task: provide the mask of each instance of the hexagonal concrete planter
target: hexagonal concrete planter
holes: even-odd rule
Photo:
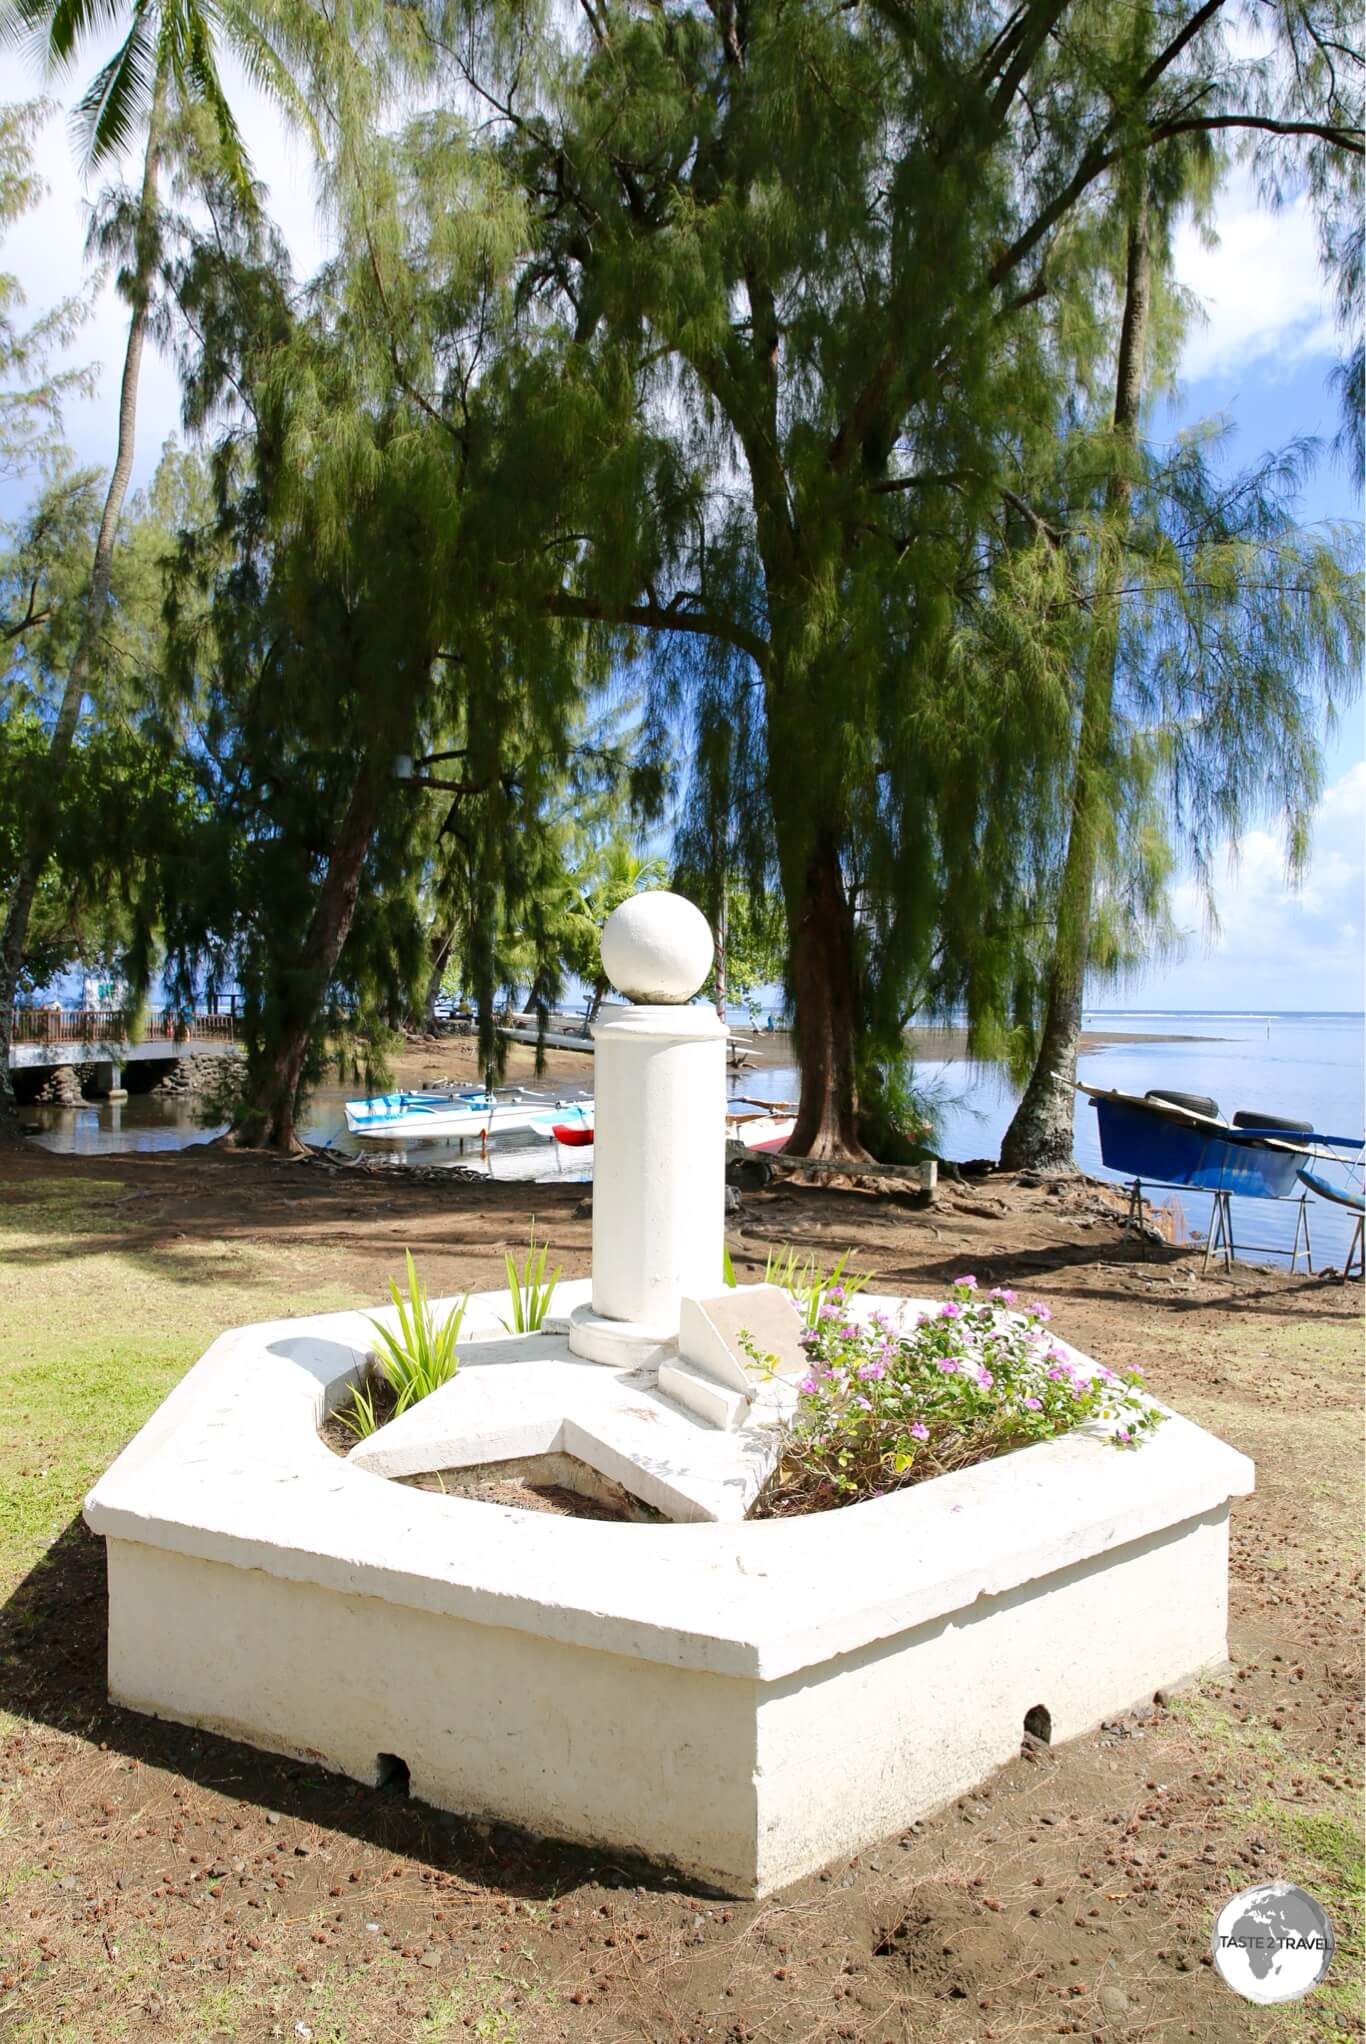
[[[729,1894],[758,1896],[898,1828],[977,1782],[1017,1750],[1026,1713],[1042,1706],[1058,1740],[1225,1659],[1228,1501],[1253,1485],[1249,1461],[1177,1415],[1130,1455],[1078,1434],[863,1505],[798,1520],[636,1526],[569,1520],[415,1490],[332,1455],[316,1429],[361,1365],[371,1334],[361,1313],[238,1328],[218,1340],[91,1492],[85,1517],[108,1546],[111,1692],[125,1704],[376,1782],[397,1755],[416,1795],[448,1809],[654,1859]],[[722,1439],[685,1413],[659,1436],[661,1481],[688,1440]],[[589,1370],[559,1338],[537,1348],[538,1362]],[[537,1452],[583,1452],[548,1419]],[[496,1298],[476,1301],[470,1331],[490,1331]],[[587,1298],[582,1285],[560,1287],[559,1310]],[[659,1402],[640,1371],[638,1413]]]

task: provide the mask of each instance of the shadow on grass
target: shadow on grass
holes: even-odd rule
[[[582,1200],[583,1185],[448,1180],[309,1164],[251,1152],[133,1153],[76,1159],[35,1151],[0,1156],[0,1230],[5,1264],[16,1270],[60,1271],[63,1265],[107,1254],[153,1280],[184,1287],[231,1280],[233,1251],[336,1256],[340,1247],[352,1265],[393,1260],[397,1240],[444,1254],[488,1255],[495,1236],[499,1257],[506,1242],[523,1238],[530,1209],[561,1229]],[[65,1225],[52,1225],[44,1212],[45,1203],[68,1192],[77,1209]],[[78,1187],[93,1177],[124,1190],[115,1196],[82,1201]]]
[[[539,1902],[589,1885],[698,1893],[696,1886],[656,1866],[530,1836],[501,1825],[469,1822],[387,1788],[374,1789],[310,1765],[261,1752],[243,1743],[125,1709],[109,1700],[106,1688],[107,1596],[104,1545],[77,1517],[70,1522],[0,1610],[0,1710],[94,1748],[113,1752],[254,1808],[259,1818],[272,1811],[297,1823],[333,1831],[504,1895]]]

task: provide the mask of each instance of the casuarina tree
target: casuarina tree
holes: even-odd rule
[[[735,823],[782,890],[789,944],[787,975],[803,1074],[795,1151],[859,1155],[859,1087],[913,992],[948,954],[972,1021],[986,1015],[1007,971],[1014,899],[1044,795],[1043,757],[1067,743],[1072,701],[1046,522],[1021,488],[1032,440],[1056,428],[1102,344],[1103,228],[1131,165],[1179,137],[1201,134],[1256,141],[1264,183],[1303,174],[1313,187],[1329,262],[1350,268],[1350,169],[1361,160],[1357,24],[1340,1],[1264,10],[1266,60],[1246,54],[1237,9],[1221,0],[1026,0],[1019,6],[865,0],[835,9],[804,0],[585,0],[579,11],[490,0],[433,0],[385,20],[416,44],[447,106],[477,104],[527,213],[528,253],[519,284],[524,320],[558,336],[568,374],[632,393],[642,445],[673,449],[672,488],[611,494],[604,474],[558,553],[527,565],[549,611],[676,649],[706,646],[712,700],[744,705],[754,740]],[[430,178],[447,143],[448,113],[428,123]]]

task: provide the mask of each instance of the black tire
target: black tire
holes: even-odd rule
[[[1218,1103],[1210,1097],[1179,1092],[1156,1089],[1147,1092],[1144,1097],[1148,1100],[1181,1108],[1212,1119],[1218,1119],[1220,1115]]]
[[[1310,1134],[1313,1130],[1313,1123],[1250,1110],[1237,1110],[1232,1117],[1234,1127],[1241,1128],[1251,1128],[1295,1134]]]

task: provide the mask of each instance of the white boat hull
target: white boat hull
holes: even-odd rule
[[[346,1103],[347,1125],[352,1134],[367,1140],[394,1141],[468,1139],[485,1139],[489,1134],[530,1127],[545,1110],[545,1101],[521,1098],[489,1100],[487,1096],[390,1095]]]

